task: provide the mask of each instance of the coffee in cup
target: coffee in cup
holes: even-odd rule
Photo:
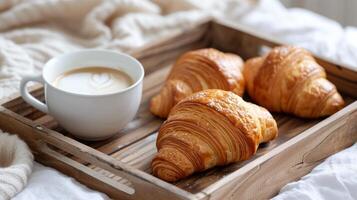
[[[124,72],[117,69],[104,67],[81,67],[81,68],[70,70],[65,72],[61,74],[53,81],[53,85],[58,88],[65,91],[79,94],[94,95],[100,95],[114,93],[122,90],[129,87],[133,82],[129,75]]]

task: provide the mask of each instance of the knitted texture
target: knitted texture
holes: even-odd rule
[[[147,0],[24,0],[2,0],[0,6],[0,99],[18,90],[20,80],[23,75],[28,74],[40,73],[45,62],[56,55],[84,48],[97,48],[121,51],[129,51],[140,47],[149,42],[174,33],[181,32],[192,26],[200,20],[208,16],[205,12],[200,11],[199,2],[191,0],[174,1],[160,0],[151,1]],[[239,1],[225,0],[218,4],[210,0],[209,5],[225,10],[226,1],[237,5],[244,4]]]
[[[22,190],[26,184],[29,176],[31,174],[33,162],[33,156],[25,143],[21,140],[15,135],[11,135],[4,133],[0,131],[0,200],[7,200],[15,196],[18,192]]]

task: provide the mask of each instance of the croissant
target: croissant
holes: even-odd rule
[[[202,171],[217,166],[226,165],[230,163],[248,159],[255,153],[260,143],[269,141],[277,137],[277,125],[274,119],[266,109],[251,103],[246,102],[240,97],[232,92],[215,89],[211,89],[195,93],[179,102],[172,110],[167,119],[160,128],[156,143],[158,153],[152,162],[152,171],[154,175],[166,181],[173,182],[188,176],[195,172]]]
[[[245,84],[242,73],[243,61],[240,57],[234,54],[224,53],[212,48],[203,49],[187,52],[178,59],[174,65],[164,85],[159,94],[152,98],[150,104],[150,109],[153,114],[163,118],[167,117],[172,107],[185,97],[195,92],[207,89],[221,89],[231,91],[239,95],[243,95]]]
[[[341,109],[344,105],[344,101],[334,85],[326,79],[326,74],[323,68],[318,64],[310,53],[306,49],[290,46],[274,47],[266,56],[249,59],[245,64],[243,73],[247,84],[247,88],[249,95],[255,102],[273,112],[283,112],[293,114],[300,117],[311,118],[321,117],[330,115]]]

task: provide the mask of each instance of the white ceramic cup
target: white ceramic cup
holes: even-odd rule
[[[142,83],[144,75],[144,70],[140,62],[128,55],[111,51],[101,50],[83,50],[58,56],[48,61],[43,68],[42,75],[34,76],[26,76],[21,80],[20,91],[22,96],[25,101],[39,110],[52,116],[58,121],[61,126],[77,137],[86,140],[99,140],[107,138],[118,132],[122,128],[133,119],[139,107],[142,93]],[[52,83],[58,76],[67,71],[78,68],[89,67],[91,66],[99,66],[112,68],[121,70],[125,72],[132,78],[134,83],[125,89],[114,93],[99,95],[87,95],[68,92],[55,87]],[[33,97],[26,88],[26,84],[31,81],[38,82],[44,84],[45,96],[45,104]]]

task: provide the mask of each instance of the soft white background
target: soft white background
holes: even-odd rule
[[[18,91],[20,77],[26,74],[39,73],[44,63],[51,57],[81,48],[97,48],[114,49],[120,51],[127,51],[136,48],[165,35],[181,31],[208,15],[224,18],[234,24],[239,23],[252,27],[259,31],[281,39],[287,42],[297,44],[317,53],[352,66],[357,66],[357,29],[353,27],[344,28],[337,23],[326,18],[301,9],[287,9],[276,0],[263,0],[253,6],[242,0],[204,0],[183,0],[179,1],[169,0],[69,0],[65,1],[55,0],[0,0],[0,99]],[[336,199],[338,194],[339,199],[355,199],[357,186],[356,159],[356,144],[353,148],[330,159],[298,183],[293,183],[283,188],[282,193],[277,199]],[[105,195],[92,191],[54,170],[36,163],[28,185],[15,199],[19,200],[44,199],[106,199]]]
[[[355,0],[300,0],[282,0],[282,1],[285,5],[306,8],[315,12],[321,14],[339,22],[344,25],[357,26],[357,19],[356,21],[357,15],[356,9],[357,7],[357,1]]]

